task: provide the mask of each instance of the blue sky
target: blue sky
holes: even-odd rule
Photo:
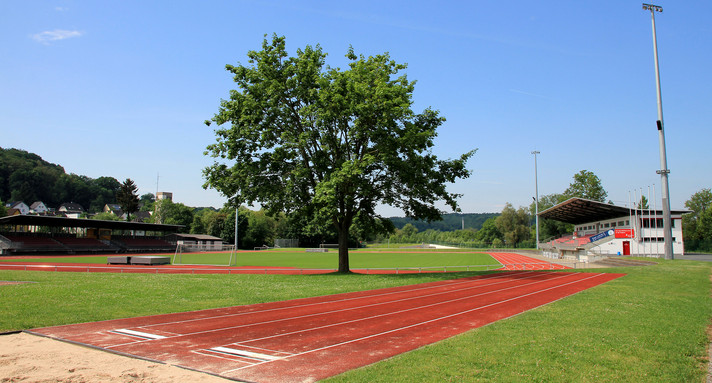
[[[533,149],[538,151],[539,195],[564,192],[575,173],[585,169],[597,174],[614,203],[625,205],[632,190],[660,189],[657,115],[650,12],[642,10],[641,1],[551,2],[512,1],[504,2],[361,1],[357,2],[311,1],[25,1],[4,1],[0,6],[0,146],[30,150],[70,172],[95,178],[103,176],[135,180],[141,195],[158,189],[174,192],[174,200],[192,206],[221,206],[225,200],[215,190],[203,190],[202,170],[213,161],[202,153],[215,139],[213,129],[204,125],[234,85],[224,65],[247,62],[246,51],[259,49],[265,34],[285,35],[290,53],[309,44],[323,46],[329,65],[344,67],[349,44],[360,54],[369,55],[387,52],[398,62],[408,63],[407,76],[416,81],[414,110],[432,107],[448,119],[439,132],[434,153],[449,159],[474,148],[480,149],[468,164],[474,175],[451,186],[450,190],[464,194],[460,204],[464,212],[500,212],[505,203],[528,207],[535,193]],[[712,2],[708,1],[658,2],[665,12],[656,14],[672,208],[681,208],[693,193],[712,186],[711,172],[712,58]],[[382,215],[401,215],[396,209],[382,207]]]

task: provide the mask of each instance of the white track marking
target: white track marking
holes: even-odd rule
[[[252,352],[244,350],[240,350],[226,347],[214,347],[206,350],[213,351],[232,355],[254,359],[261,361],[272,361],[282,359],[285,357],[281,357],[264,354]]]
[[[284,318],[260,322],[255,322],[234,326],[224,327],[190,333],[181,334],[171,338],[185,337],[211,333],[234,329],[249,327],[258,325],[271,324],[289,321],[311,317],[348,311],[359,310],[370,307],[393,304],[393,303],[419,299],[439,295],[443,295],[453,293],[450,291],[445,291],[426,295],[414,296],[406,298],[384,302],[358,306],[344,309],[340,309]],[[425,306],[421,306],[397,312],[398,313],[420,309],[424,307],[429,307],[439,305],[490,294],[532,284],[545,282],[550,280],[540,281],[524,285],[519,285],[507,288],[450,300],[443,301],[433,304]],[[505,280],[500,282],[483,285],[472,286],[466,289],[475,289],[510,282],[512,280]],[[106,348],[111,348],[123,346],[125,344],[115,344],[117,345],[106,346]],[[559,274],[563,277],[570,275],[574,275],[574,273],[554,273]],[[380,316],[392,315],[391,313],[379,315]],[[140,343],[143,341],[131,342],[131,344]],[[359,319],[364,320],[370,317]],[[540,275],[543,273],[538,273],[535,275]],[[525,277],[524,279],[529,279],[529,277]],[[299,307],[298,305],[291,308]],[[202,318],[205,319],[213,319],[211,318]]]
[[[511,282],[511,279],[504,279],[510,275],[503,273],[487,275],[481,278],[469,279],[450,284],[438,284],[438,285],[378,294],[368,295],[331,301],[320,302],[303,305],[297,305],[264,310],[253,311],[234,314],[229,314],[185,320],[186,321],[175,321],[156,323],[139,326],[142,328],[148,328],[152,327],[186,323],[205,320],[209,321],[211,320],[229,317],[263,313],[282,310],[322,305],[355,300],[364,299],[430,289],[431,290],[439,289],[443,287],[456,286],[462,284],[470,284],[484,280],[495,279],[503,281],[498,282],[473,286],[466,289],[475,289],[503,283]],[[308,317],[334,313],[343,311],[354,310],[385,304],[417,299],[425,297],[451,293],[449,291],[434,293],[373,304],[358,306],[346,309],[341,309],[310,314],[304,316],[283,318],[270,321],[250,323],[243,325],[226,327],[202,331],[172,335],[164,338],[169,338],[191,336],[201,334],[262,324],[267,324],[305,318]],[[146,342],[154,339],[148,338],[145,340],[109,345],[105,348],[113,348],[131,344]],[[520,275],[532,274],[532,271],[517,274]]]
[[[123,335],[127,335],[152,340],[163,339],[168,338],[165,336],[137,331],[126,329],[115,329],[117,330],[112,330],[109,332],[117,333]]]
[[[568,285],[581,282],[590,279],[604,275],[604,273],[599,273],[586,278],[551,287],[546,289],[540,290],[512,298],[496,302],[483,306],[444,316],[398,328],[382,332],[343,342],[338,343],[307,351],[300,353],[296,353],[283,359],[286,359],[296,357],[307,354],[356,342],[377,337],[391,333],[408,329],[430,323],[480,310],[526,297]],[[249,366],[246,366],[222,372],[223,374],[255,366],[253,365]],[[548,304],[552,302],[547,302],[544,304]],[[543,304],[535,307],[543,306]]]
[[[544,281],[538,281],[526,284],[509,287],[480,294],[447,300],[422,306],[405,309],[351,320],[300,330],[287,333],[282,333],[254,339],[240,341],[241,344],[275,338],[328,328],[363,321],[405,313],[434,307],[440,305],[447,304],[470,299],[504,291],[546,282],[554,279],[548,279]],[[561,273],[563,276],[555,278],[557,279],[572,275],[572,273]],[[441,318],[445,318],[456,315],[461,315],[459,314],[452,314]],[[546,291],[552,288],[540,290],[536,292]],[[428,323],[430,320],[422,323]],[[394,302],[387,302],[389,304]],[[473,311],[477,309],[467,311]],[[502,303],[500,302],[494,304]]]
[[[213,316],[175,321],[157,323],[141,326],[146,328],[173,324],[180,324],[194,322],[204,320],[209,320],[229,317],[256,314],[265,313],[275,311],[286,310],[311,306],[315,306],[341,302],[372,298],[377,297],[424,290],[440,288],[447,286],[455,286],[484,280],[485,279],[502,279],[510,275],[508,274],[490,274],[476,278],[459,281],[449,284],[438,284],[434,286],[419,287],[370,295],[366,295],[357,297],[352,297],[328,301],[318,302],[300,305],[288,306],[262,310],[229,314],[217,315]],[[206,311],[204,310],[197,310],[195,312]],[[534,271],[529,270],[527,274]],[[312,299],[310,298],[299,298],[302,299]]]

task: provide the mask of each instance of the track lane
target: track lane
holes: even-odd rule
[[[107,348],[111,351],[196,369],[231,378],[261,381],[295,381],[319,379],[410,350],[527,310],[621,276],[616,274],[559,273],[544,272],[507,272],[486,276],[403,287],[230,308],[92,323],[33,330],[32,332],[61,339]],[[143,339],[113,332],[118,329],[127,329],[142,334],[167,336],[161,339]]]

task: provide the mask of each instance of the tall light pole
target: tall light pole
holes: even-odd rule
[[[536,249],[539,250],[539,228],[538,205],[538,185],[537,162],[537,155],[541,153],[538,151],[533,151],[530,153],[534,155],[535,163],[535,191],[536,195],[535,202],[535,210],[536,232]]]
[[[672,239],[672,223],[669,198],[669,188],[668,175],[670,171],[667,167],[666,148],[663,119],[661,89],[659,67],[655,20],[655,12],[663,12],[662,7],[655,5],[643,3],[643,10],[649,10],[651,14],[652,24],[653,44],[657,94],[657,105],[658,113],[657,126],[659,137],[660,164],[661,169],[656,172],[661,175],[661,180],[663,216],[664,250],[664,255],[665,259],[674,259]]]

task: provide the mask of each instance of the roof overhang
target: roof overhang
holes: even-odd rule
[[[62,227],[75,228],[89,228],[119,230],[133,230],[163,232],[175,232],[181,229],[184,225],[171,225],[133,222],[102,220],[82,219],[47,216],[20,215],[0,217],[0,226],[4,225],[29,226]]]
[[[580,224],[601,221],[629,216],[635,213],[636,209],[609,204],[601,202],[574,197],[543,211],[538,214],[541,218],[550,219],[573,224]],[[650,214],[656,210],[637,210],[638,215]],[[685,210],[677,210],[670,213],[680,215],[690,212]]]

